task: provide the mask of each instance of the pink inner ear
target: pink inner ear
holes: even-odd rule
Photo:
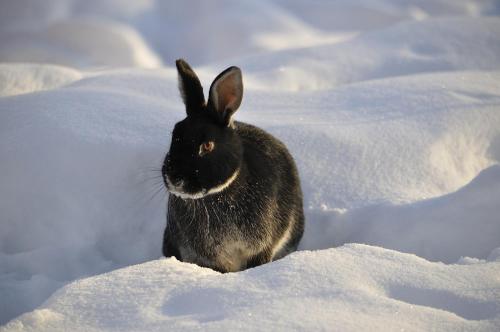
[[[238,108],[242,100],[243,88],[241,77],[241,73],[239,69],[235,67],[216,78],[211,87],[209,101],[214,107],[216,112],[219,112],[220,115],[226,122]]]
[[[229,95],[226,95],[225,108],[226,109],[230,108],[230,109],[234,110],[234,105],[236,101],[237,97],[236,96],[232,94],[227,94]]]
[[[237,100],[236,93],[233,80],[230,76],[219,83],[218,90],[218,95],[219,99],[218,102],[220,110],[224,110],[228,108],[234,109],[234,104]]]

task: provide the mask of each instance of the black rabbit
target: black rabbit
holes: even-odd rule
[[[180,92],[186,107],[187,117],[176,124],[172,134],[172,142],[162,168],[163,179],[169,192],[167,224],[164,234],[163,253],[166,257],[174,256],[181,261],[194,263],[222,272],[238,271],[266,263],[280,258],[295,250],[303,234],[304,222],[302,196],[298,173],[293,159],[283,143],[261,129],[232,119],[242,100],[243,88],[241,70],[236,67],[230,67],[217,76],[210,87],[208,103],[205,103],[203,89],[197,76],[186,62],[181,59],[176,61]]]

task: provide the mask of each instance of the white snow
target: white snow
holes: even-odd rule
[[[0,65],[0,96],[2,97],[53,89],[65,85],[82,78],[82,74],[78,71],[70,68],[60,66],[50,65],[24,64],[6,64],[4,63]]]
[[[173,259],[161,259],[125,268],[91,278],[80,280],[58,291],[40,308],[8,324],[5,331],[93,331],[106,330],[135,331],[188,331],[201,328],[206,331],[235,330],[251,331],[274,330],[324,330],[355,331],[368,329],[389,331],[398,330],[494,330],[498,323],[498,271],[500,262],[483,262],[472,265],[447,265],[429,262],[416,256],[364,245],[353,244],[321,251],[302,251],[284,258],[278,262],[235,274],[222,274],[190,264],[183,264]],[[481,287],[472,287],[480,279]]]
[[[61,1],[11,0],[0,4],[0,287],[0,331],[203,330],[416,330],[500,330],[500,6],[497,1],[438,0],[412,1],[380,0],[346,1],[303,0],[229,1]],[[245,86],[244,101],[235,118],[263,127],[285,142],[298,162],[306,210],[306,231],[299,250],[284,259],[239,273],[224,274],[161,257],[161,239],[165,224],[166,194],[158,174],[174,123],[184,117],[173,59],[184,56],[199,73],[206,90],[216,74],[232,64],[242,67]]]

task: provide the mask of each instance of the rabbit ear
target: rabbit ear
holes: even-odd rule
[[[241,104],[243,93],[243,87],[241,70],[237,67],[232,66],[228,68],[218,75],[213,82],[210,88],[208,106],[214,111],[225,126],[231,126],[231,117]]]
[[[203,92],[203,88],[197,76],[187,62],[182,59],[176,60],[176,65],[178,73],[178,80],[179,90],[182,98],[186,107],[186,111],[188,115],[201,109],[205,105],[205,101]]]

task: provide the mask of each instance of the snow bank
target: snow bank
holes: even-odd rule
[[[500,322],[500,298],[499,285],[500,261],[482,262],[470,265],[447,265],[429,262],[415,256],[363,245],[350,245],[339,248],[312,252],[304,251],[295,253],[279,261],[239,273],[222,274],[190,264],[181,263],[173,259],[161,259],[75,282],[59,290],[43,306],[7,324],[1,331],[65,331],[72,330],[99,331],[103,330],[142,331],[191,331],[198,328],[207,331],[234,330],[243,331],[268,330],[271,326],[276,330],[356,331],[365,330],[471,330],[482,331],[495,330]]]
[[[460,0],[455,1],[443,0],[421,0],[417,1],[407,0],[400,1],[396,0],[359,0],[355,2],[348,0],[316,0],[312,3],[300,0],[273,0],[273,2],[283,6],[308,23],[323,30],[334,31],[370,31],[386,27],[402,21],[420,21],[430,18],[455,16],[470,17],[476,17],[486,15],[498,15],[500,7],[497,1],[491,0],[464,1]]]
[[[309,210],[308,220],[315,220],[306,225],[306,234],[301,244],[301,249],[329,248],[352,242],[376,245],[404,252],[412,253],[430,260],[453,263],[464,257],[479,257],[486,258],[499,242],[500,236],[499,217],[500,177],[500,165],[497,164],[483,171],[470,183],[456,192],[436,198],[403,205],[381,204],[353,210],[329,209],[325,206],[324,211],[316,210]]]
[[[0,42],[5,46],[0,49],[0,60],[10,62],[24,62],[51,63],[77,67],[113,66],[118,67],[127,67],[134,66],[148,68],[160,67],[161,61],[157,55],[151,50],[136,31],[131,27],[114,22],[102,21],[94,19],[83,19],[76,19],[62,20],[39,29],[32,31],[11,31],[0,34]]]
[[[190,54],[192,64],[265,50],[307,46],[338,40],[344,35],[327,34],[313,28],[270,1],[245,1],[237,3],[225,0],[214,1],[210,3],[203,1],[178,1],[174,2],[154,1],[71,1],[62,4],[58,1],[49,2],[46,8],[40,8],[40,13],[23,8],[39,8],[38,4],[28,0],[21,4],[13,2],[3,4],[3,10],[12,14],[5,16],[5,33],[0,35],[0,42],[5,46],[0,53],[0,61],[24,61],[47,62],[80,67],[97,66],[124,66],[157,67],[162,63],[148,45],[154,48],[169,65],[178,57],[181,49],[183,54]],[[18,18],[13,23],[12,17]],[[147,39],[147,45],[142,37]]]
[[[308,221],[303,247],[310,249],[326,248],[348,242],[370,243],[421,255],[429,259],[452,262],[463,256],[484,258],[499,244],[498,199],[500,177],[495,166],[459,193],[427,202],[411,203],[426,197],[443,195],[465,184],[484,168],[498,161],[500,125],[498,88],[500,73],[463,72],[451,74],[414,76],[410,79],[395,78],[352,85],[333,91],[310,92],[296,95],[268,94],[250,88],[238,118],[255,123],[269,130],[285,141],[297,159],[304,189]],[[0,147],[2,158],[0,208],[4,222],[0,224],[1,267],[3,275],[1,289],[4,319],[35,307],[62,284],[75,279],[159,257],[162,230],[165,223],[165,197],[158,171],[169,142],[170,129],[183,115],[174,71],[115,70],[93,73],[64,87],[0,99],[1,114]],[[409,202],[408,206],[372,205],[394,202],[400,199]],[[341,214],[337,208],[349,209]]]
[[[500,34],[500,18],[496,17],[466,18],[439,18],[413,22],[405,22],[380,30],[363,34],[344,42],[288,51],[267,53],[249,56],[241,60],[241,67],[251,73],[247,78],[254,86],[267,90],[287,90],[296,91],[325,89],[354,82],[420,73],[462,70],[500,70]]]
[[[476,17],[484,15],[497,15],[500,11],[497,0],[472,1],[468,0],[410,1],[391,0],[337,1],[284,1],[280,0],[242,1],[214,0],[209,3],[202,0],[176,1],[146,0],[50,0],[41,4],[35,0],[11,0],[0,3],[0,41],[3,47],[0,51],[0,61],[24,61],[45,62],[73,66],[124,66],[157,67],[159,56],[167,66],[182,54],[188,55],[191,63],[198,65],[245,56],[256,53],[334,43],[348,39],[356,34],[383,28],[405,21],[413,21],[451,16]],[[130,55],[137,52],[143,55],[139,59]],[[425,49],[416,52],[429,56]],[[126,48],[129,52],[117,52]]]
[[[356,1],[245,1],[237,5],[225,0],[212,2],[106,1],[16,0],[0,4],[0,199],[0,325],[12,321],[0,330],[122,330],[263,329],[327,330],[392,329],[427,330],[496,330],[500,324],[499,312],[500,202],[500,75],[499,4],[493,0]],[[261,126],[285,141],[298,162],[308,220],[300,251],[280,261],[240,273],[221,275],[209,270],[171,260],[158,259],[165,218],[166,195],[158,173],[174,123],[184,116],[172,59],[182,56],[205,67],[198,69],[207,92],[212,76],[232,64],[243,67],[246,92],[237,119]],[[146,261],[152,261],[101,275],[106,272]]]
[[[48,90],[66,85],[74,81],[78,80],[82,77],[81,73],[73,69],[67,67],[29,64],[0,64],[0,97],[10,96],[19,94],[28,93],[44,90]]]
[[[356,83],[331,90],[294,93],[268,93],[257,91],[248,92],[239,119],[259,124],[277,135],[287,143],[298,162],[304,189],[306,206],[313,208],[324,206],[328,208],[350,208],[385,202],[405,203],[442,195],[456,190],[470,181],[483,169],[498,162],[500,115],[498,108],[500,104],[500,72],[455,72],[451,73],[425,74]]]

